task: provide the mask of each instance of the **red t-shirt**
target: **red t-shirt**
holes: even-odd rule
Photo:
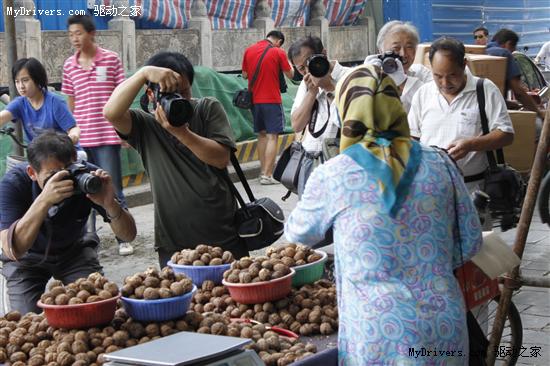
[[[285,53],[281,48],[276,47],[272,47],[265,55],[262,61],[261,67],[252,90],[254,104],[282,104],[279,83],[279,74],[280,70],[288,72],[291,68]],[[259,60],[263,52],[270,42],[266,40],[262,40],[251,46],[246,49],[243,57],[242,70],[248,74],[249,86],[254,74]]]

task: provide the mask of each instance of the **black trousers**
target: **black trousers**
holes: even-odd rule
[[[46,284],[52,277],[61,281],[65,284],[75,281],[79,278],[86,277],[91,273],[98,272],[102,273],[102,267],[99,262],[96,246],[89,243],[78,242],[69,250],[57,255],[49,255],[44,262],[40,263],[44,258],[43,254],[29,253],[18,261],[3,261],[2,274],[6,279],[11,310],[17,310],[24,314],[28,312],[39,313],[43,311],[36,304],[40,297],[45,291]]]

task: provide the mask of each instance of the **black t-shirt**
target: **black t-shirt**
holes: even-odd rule
[[[104,218],[106,214],[102,207],[94,204],[83,194],[77,194],[63,201],[56,213],[52,217],[48,217],[42,225],[35,242],[28,252],[44,253],[48,242],[48,224],[51,229],[51,241],[49,253],[53,255],[61,253],[67,249],[84,236],[86,223],[92,207],[96,209]],[[22,218],[34,201],[42,191],[36,182],[31,179],[27,173],[28,163],[20,163],[5,174],[0,183],[0,230],[8,229],[12,223]],[[86,164],[92,171],[98,168],[91,164]]]
[[[159,247],[169,251],[176,251],[185,248],[192,248],[201,243],[226,247],[239,242],[234,222],[236,207],[236,201],[227,183],[222,176],[226,171],[209,165],[202,161],[157,122],[152,115],[140,110],[131,110],[132,128],[129,136],[123,136],[140,154],[150,181],[154,204],[155,247]],[[220,102],[213,98],[203,98],[199,100],[192,99],[191,103],[195,111],[189,123],[190,130],[199,135],[216,141],[234,151],[236,147],[232,131],[225,112]]]

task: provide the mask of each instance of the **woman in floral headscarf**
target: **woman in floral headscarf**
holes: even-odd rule
[[[335,254],[335,275],[337,283],[340,326],[339,333],[339,365],[467,364],[468,336],[463,296],[452,270],[476,254],[481,244],[481,230],[477,214],[458,170],[444,153],[422,146],[410,138],[406,116],[393,81],[374,66],[365,65],[357,68],[337,84],[336,100],[342,125],[341,154],[315,170],[308,181],[304,194],[286,223],[285,231],[288,241],[310,244],[319,241],[331,225],[334,230]]]

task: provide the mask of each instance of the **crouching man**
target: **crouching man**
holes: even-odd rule
[[[23,313],[41,311],[35,306],[51,276],[66,283],[102,270],[97,253],[99,239],[96,234],[87,232],[86,223],[92,208],[96,209],[110,225],[115,235],[125,241],[132,241],[137,234],[134,220],[130,213],[122,207],[115,197],[115,189],[107,172],[87,163],[76,163],[76,151],[69,137],[62,133],[48,130],[33,140],[27,150],[29,163],[21,163],[6,173],[0,183],[0,235],[3,267],[2,274],[6,278],[11,309]]]

